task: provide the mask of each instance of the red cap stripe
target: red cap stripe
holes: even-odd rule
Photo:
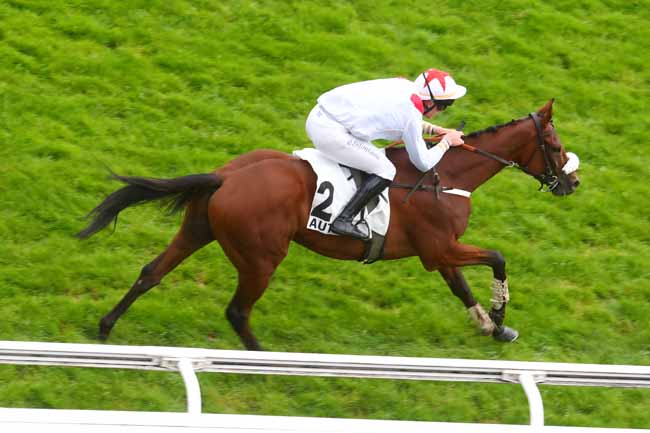
[[[426,75],[427,81],[430,82],[436,79],[439,81],[444,92],[446,86],[445,77],[450,75],[448,73],[434,69],[428,69]]]

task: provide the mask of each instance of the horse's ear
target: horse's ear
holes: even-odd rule
[[[538,114],[542,120],[543,122],[547,122],[551,120],[552,116],[552,108],[555,98],[551,98],[539,111],[538,109]]]

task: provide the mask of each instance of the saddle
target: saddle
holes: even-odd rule
[[[292,152],[294,155],[309,162],[317,177],[316,189],[306,228],[328,235],[337,235],[329,231],[330,225],[356,191],[367,175],[362,171],[339,164],[332,160],[316,149],[308,148]],[[390,214],[390,205],[387,192],[383,192],[369,203],[356,217],[354,221],[365,220],[371,230],[371,239],[366,242],[365,252],[361,262],[368,264],[380,259],[382,255],[385,236],[388,229]]]

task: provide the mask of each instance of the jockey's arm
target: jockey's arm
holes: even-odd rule
[[[436,135],[441,133],[444,128],[443,128],[439,126],[435,125],[423,120],[422,123],[422,134],[425,135]]]
[[[437,164],[444,154],[448,149],[450,145],[448,141],[444,139],[435,146],[429,149],[428,148],[422,137],[423,127],[421,119],[414,119],[409,122],[404,130],[402,139],[405,144],[410,160],[417,169],[423,172],[427,171]]]
[[[451,146],[456,146],[460,145],[464,143],[463,136],[463,132],[458,130],[445,128],[437,125],[434,125],[426,121],[422,121],[422,130],[424,135],[436,135],[443,136],[443,138],[446,138],[446,142]]]
[[[445,128],[437,125],[435,125],[423,120],[422,123],[422,133],[425,135],[443,135],[451,133],[456,135],[458,132],[457,130]]]

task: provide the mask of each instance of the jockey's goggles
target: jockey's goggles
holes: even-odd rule
[[[438,109],[440,111],[444,111],[445,109],[453,104],[455,100],[453,99],[447,99],[445,100],[433,100],[433,101],[435,105]]]

